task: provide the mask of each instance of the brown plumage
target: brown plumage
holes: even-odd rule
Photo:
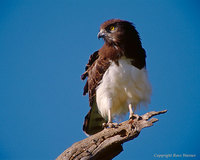
[[[138,33],[135,28],[130,22],[118,19],[112,19],[105,22],[101,25],[99,35],[98,33],[98,38],[103,38],[105,42],[102,48],[92,54],[89,59],[88,63],[85,68],[85,71],[81,77],[82,81],[83,79],[88,78],[85,86],[83,94],[85,95],[89,92],[89,102],[91,109],[88,114],[85,118],[83,129],[89,135],[97,133],[103,129],[102,124],[104,122],[108,122],[106,121],[111,119],[103,117],[100,111],[96,101],[96,94],[98,86],[101,84],[104,75],[113,62],[119,67],[119,61],[122,57],[126,57],[130,62],[133,66],[140,70],[146,66],[145,58],[146,56],[145,51],[142,47],[140,39]],[[116,101],[113,98],[112,101]]]

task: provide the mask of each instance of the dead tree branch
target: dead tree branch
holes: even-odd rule
[[[141,116],[136,115],[131,119],[123,122],[119,124],[119,126],[115,128],[107,128],[100,132],[87,138],[75,143],[70,147],[63,152],[57,159],[58,160],[109,160],[113,158],[118,155],[122,150],[123,152],[122,144],[127,141],[131,140],[137,137],[143,128],[149,127],[153,125],[154,121],[155,122],[159,120],[155,118],[149,119],[152,117],[156,115],[162,114],[167,112],[167,110],[162,110],[164,111],[157,111],[159,112],[153,111],[149,112]]]

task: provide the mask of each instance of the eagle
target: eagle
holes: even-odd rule
[[[152,90],[148,77],[146,67],[146,52],[142,46],[139,34],[134,26],[131,22],[125,20],[117,19],[110,19],[101,24],[99,33],[98,34],[98,39],[102,38],[104,42],[103,46],[99,50],[94,52],[90,57],[88,62],[85,68],[85,72],[81,76],[82,81],[88,78],[84,87],[83,95],[89,94],[89,100],[90,110],[86,116],[83,127],[83,131],[88,135],[92,135],[104,129],[105,125],[107,126],[116,127],[112,120],[116,118],[120,118],[121,116],[126,115],[129,111],[129,117],[132,118],[136,109],[140,108],[141,105],[146,105],[150,103],[150,99]]]

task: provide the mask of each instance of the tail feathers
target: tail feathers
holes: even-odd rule
[[[103,128],[102,124],[106,122],[106,120],[98,113],[98,109],[97,109],[96,105],[93,105],[88,113],[85,117],[85,119],[83,127],[83,131],[88,135],[92,135],[97,133],[103,130]]]

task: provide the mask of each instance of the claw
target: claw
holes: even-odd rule
[[[141,120],[142,118],[142,117],[136,114],[130,114],[129,119],[130,120],[135,120],[133,119]]]
[[[102,124],[104,128],[116,128],[120,125],[117,123],[107,122],[109,123],[104,123]]]

